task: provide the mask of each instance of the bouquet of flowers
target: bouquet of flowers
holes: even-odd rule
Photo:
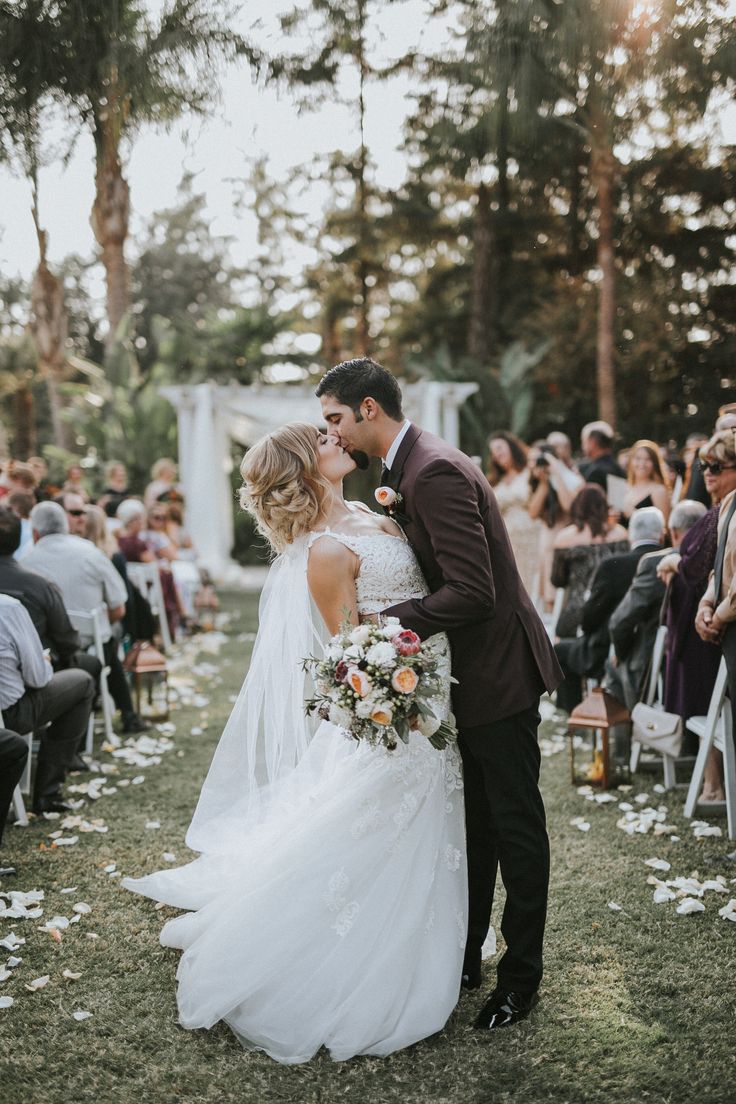
[[[413,632],[402,628],[398,619],[389,617],[381,624],[365,623],[353,628],[347,623],[329,641],[322,659],[311,657],[304,661],[314,680],[315,694],[306,704],[307,712],[316,714],[343,728],[351,737],[395,750],[398,738],[407,744],[412,726],[426,737],[435,748],[442,749],[457,736],[455,728],[435,715],[430,700],[441,692],[441,679],[438,671],[439,659],[436,653]]]

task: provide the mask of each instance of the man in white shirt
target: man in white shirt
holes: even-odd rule
[[[95,692],[94,680],[85,671],[71,670],[54,673],[43,651],[40,640],[27,611],[20,601],[0,593],[0,708],[5,726],[17,734],[39,731],[40,746],[33,792],[33,810],[37,813],[48,811],[67,811],[71,808],[61,799],[61,786],[86,732]]]
[[[107,556],[90,541],[69,533],[68,518],[60,505],[51,501],[36,504],[31,513],[34,547],[23,557],[23,567],[44,576],[59,587],[67,610],[86,612],[102,607],[102,634],[105,662],[109,669],[108,684],[113,699],[122,716],[123,733],[145,732],[146,726],[135,713],[128,684],[117,651],[117,641],[112,637],[111,623],[123,618],[127,597],[125,583]],[[85,649],[92,641],[92,636],[80,632],[81,646]]]

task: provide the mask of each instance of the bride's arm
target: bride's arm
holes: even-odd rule
[[[326,535],[314,543],[309,553],[307,577],[310,592],[330,633],[335,634],[346,619],[354,628],[359,622],[355,581],[359,568],[359,558],[344,545]]]

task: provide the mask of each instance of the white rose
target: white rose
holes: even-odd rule
[[[357,717],[361,719],[366,719],[370,718],[374,705],[373,701],[369,698],[367,699],[362,699],[357,702],[355,706],[355,712]]]
[[[348,729],[352,721],[351,715],[349,711],[338,705],[332,704],[329,709],[329,719],[332,724],[343,728]]]
[[[342,653],[342,657],[347,662],[352,660],[357,661],[361,660],[364,656],[365,653],[363,648],[356,644],[353,644]]]
[[[326,645],[324,652],[325,659],[331,661],[339,661],[342,656],[343,652],[342,646],[339,643],[331,642]]]
[[[393,645],[387,641],[381,641],[371,646],[366,653],[366,661],[374,666],[390,668],[396,665],[397,655],[396,651]]]
[[[352,644],[361,645],[365,644],[370,640],[371,630],[369,626],[365,624],[357,626],[349,635],[349,638]]]
[[[417,729],[424,737],[429,739],[432,736],[439,730],[441,722],[436,716],[424,716],[420,715],[417,719]]]

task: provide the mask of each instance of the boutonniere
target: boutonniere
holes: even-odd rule
[[[403,502],[403,497],[399,492],[388,486],[380,486],[374,492],[375,498],[379,505],[383,507],[389,515],[393,514]]]

